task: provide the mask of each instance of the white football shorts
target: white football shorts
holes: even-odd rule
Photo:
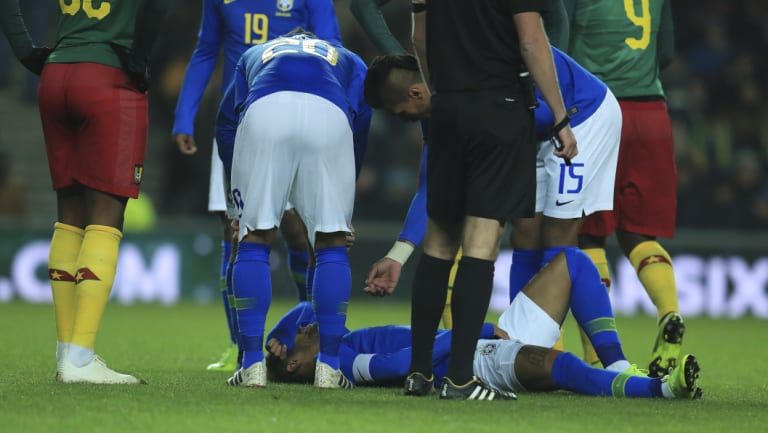
[[[281,91],[262,97],[249,106],[237,130],[232,171],[232,188],[233,198],[239,212],[240,230],[238,236],[240,240],[250,231],[271,229],[279,226],[283,214],[289,203],[295,208],[308,230],[311,245],[315,245],[315,232],[329,233],[349,230],[353,209],[355,189],[355,166],[352,130],[343,111],[328,100],[312,94],[290,91]]]
[[[622,120],[621,110],[617,100],[609,90],[600,106],[588,119],[573,128],[578,148],[578,154],[571,162],[570,166],[566,165],[564,160],[553,154],[554,149],[550,141],[541,142],[537,156],[537,185],[536,212],[542,212],[546,216],[565,219],[578,218],[599,211],[613,209],[614,189],[619,150]]]
[[[473,368],[475,375],[489,385],[497,390],[519,392],[525,390],[516,377],[514,368],[516,355],[524,345],[532,345],[550,348],[556,343],[560,336],[560,325],[522,291],[514,299],[500,317],[497,326],[507,332],[510,336],[510,340],[490,340],[482,339],[478,340],[474,357]]]

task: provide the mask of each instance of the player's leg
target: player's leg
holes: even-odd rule
[[[585,234],[579,234],[579,246],[582,250],[590,259],[597,268],[601,280],[609,293],[611,285],[611,276],[605,248],[605,237],[599,236],[592,236]],[[581,341],[582,343],[583,357],[584,361],[593,366],[599,365],[600,361],[591,343],[587,334],[579,327]],[[596,217],[596,213],[586,218]]]
[[[114,383],[140,383],[135,377],[118,373],[108,368],[94,352],[95,341],[115,276],[125,205],[129,197],[137,197],[142,177],[147,135],[147,94],[136,91],[121,69],[89,63],[69,64],[70,70],[54,78],[61,80],[62,75],[70,78],[64,79],[67,93],[66,106],[70,116],[88,119],[78,125],[75,151],[76,159],[72,161],[72,181],[85,186],[84,195],[86,226],[76,266],[76,311],[72,331],[72,339],[63,364],[61,380],[65,382]],[[114,128],[119,123],[123,128]]]
[[[292,180],[296,174],[297,164],[293,159],[291,115],[291,107],[284,104],[273,103],[279,92],[257,100],[247,108],[239,126],[234,150],[231,179],[232,198],[239,212],[237,227],[238,248],[232,274],[232,281],[238,328],[238,340],[242,354],[241,368],[226,382],[234,386],[266,387],[266,364],[263,353],[266,316],[271,302],[272,284],[269,263],[270,246],[281,220],[288,201]]]
[[[446,301],[449,278],[459,246],[459,235],[461,228],[458,224],[442,225],[429,218],[427,224],[427,229],[423,244],[424,252],[419,259],[412,282],[411,291],[411,322],[412,330],[411,345],[414,349],[404,389],[405,395],[423,396],[432,393],[434,381],[432,357],[435,336]]]
[[[655,239],[659,237],[669,238],[674,237],[677,183],[671,122],[664,101],[642,102],[621,101],[621,107],[624,118],[620,166],[624,164],[630,167],[626,186],[622,188],[619,200],[621,211],[618,216],[617,238],[625,254],[630,260],[658,313],[659,329],[649,368],[652,375],[661,375],[674,364],[680,353],[684,328],[678,305],[673,265],[669,254]]]
[[[539,211],[534,218],[520,218],[513,221],[513,228],[510,234],[510,244],[513,249],[513,257],[509,273],[510,282],[509,285],[509,302],[511,303],[514,298],[523,288],[527,283],[539,270],[541,266],[542,256],[540,237],[541,224],[543,216]],[[540,182],[537,182],[537,204],[539,201],[538,196],[540,189]]]
[[[294,210],[287,210],[284,215],[280,225],[280,231],[284,240],[288,256],[288,263],[296,288],[299,302],[310,300],[312,287],[310,280],[310,275],[314,275],[314,267],[310,267],[310,263],[312,256],[307,238],[307,233],[306,228],[297,214]]]
[[[238,352],[237,343],[237,328],[235,324],[234,308],[229,304],[232,296],[231,278],[228,278],[230,267],[230,263],[234,258],[232,250],[233,246],[232,234],[230,226],[230,219],[228,213],[228,191],[229,183],[226,176],[217,141],[214,139],[212,145],[209,184],[208,211],[215,215],[220,221],[222,228],[222,246],[219,279],[219,286],[230,338],[230,342],[217,361],[208,365],[206,370],[215,371],[232,371],[236,369]]]
[[[679,310],[674,272],[671,257],[663,247],[655,239],[644,236],[617,230],[617,237],[620,244],[628,250],[627,256],[632,264],[640,280],[658,311],[658,332],[649,364],[649,374],[654,377],[660,377],[666,374],[669,369],[675,366],[681,350],[685,327],[682,317]]]
[[[512,303],[499,319],[499,326],[507,331],[511,337],[528,343],[550,348],[554,342],[547,329],[553,326],[559,326],[570,308],[577,322],[587,330],[601,360],[606,368],[622,371],[631,368],[623,353],[617,332],[613,315],[607,293],[600,282],[593,265],[583,253],[576,249],[567,249],[551,260],[523,290],[524,296]],[[536,326],[529,325],[537,322]]]
[[[564,389],[585,395],[636,398],[676,398],[689,399],[701,397],[701,390],[697,385],[700,369],[694,355],[686,355],[681,363],[681,367],[663,379],[659,378],[652,378],[596,368],[590,366],[571,353],[558,351],[542,347],[526,345],[517,352],[514,362],[514,370],[517,381],[528,391],[537,392]]]
[[[76,304],[76,293],[75,284],[76,266],[86,223],[84,193],[83,186],[72,183],[72,161],[76,156],[76,141],[75,126],[67,122],[66,93],[66,86],[63,80],[56,79],[58,71],[68,66],[53,65],[45,70],[40,83],[39,104],[52,182],[56,190],[58,215],[51,241],[48,267],[54,307],[57,336],[57,379],[60,375],[61,363],[71,340]]]
[[[310,233],[310,242],[314,247],[316,265],[313,279],[312,300],[318,324],[320,348],[316,369],[314,385],[321,388],[349,388],[351,384],[340,371],[339,352],[342,337],[346,332],[346,315],[352,287],[350,266],[347,251],[347,233],[350,229],[354,203],[355,179],[355,164],[352,133],[345,114],[329,101],[314,95],[286,91],[286,99],[292,105],[291,115],[303,120],[294,129],[296,136],[294,159],[299,168],[296,174],[289,198]]]

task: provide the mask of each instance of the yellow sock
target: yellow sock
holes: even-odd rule
[[[77,306],[71,343],[87,349],[93,349],[101,318],[105,309],[112,287],[116,270],[118,251],[122,233],[115,228],[98,225],[90,225],[85,228],[85,233],[77,264],[76,280],[77,284]]]
[[[77,261],[83,238],[84,232],[81,228],[57,222],[54,226],[54,231],[50,245],[48,266],[49,278],[52,291],[57,334],[57,338],[60,343],[67,343],[71,341],[76,305],[75,272],[77,268]]]
[[[639,244],[630,252],[629,258],[640,280],[654,305],[656,306],[659,318],[672,311],[679,312],[676,286],[671,258],[665,249],[656,241],[647,241]]]
[[[591,248],[587,249],[583,249],[583,251],[592,261],[598,270],[601,280],[608,291],[610,291],[611,283],[611,279],[610,270],[607,259],[605,249],[601,248]],[[585,362],[591,365],[601,365],[598,357],[586,333],[579,327],[583,351],[583,358]]]
[[[456,275],[458,268],[458,264],[462,256],[462,251],[460,247],[452,267],[449,275],[448,288],[445,305],[442,316],[443,326],[446,329],[452,329],[452,318],[451,307],[452,289],[454,285]]]
[[[553,346],[552,349],[560,351],[564,351],[565,350],[564,343],[564,328],[560,328],[560,336]]]

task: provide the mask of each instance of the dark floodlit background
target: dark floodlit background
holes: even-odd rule
[[[662,75],[674,128],[678,177],[678,237],[667,244],[675,254],[697,253],[708,268],[713,254],[736,254],[758,265],[765,249],[761,240],[768,226],[768,107],[765,103],[768,63],[768,4],[761,0],[674,0],[672,4],[675,21],[676,60]],[[195,136],[201,152],[191,157],[180,155],[170,137],[175,105],[187,63],[195,45],[201,11],[200,0],[186,0],[175,5],[153,53],[150,104],[150,138],[142,186],[146,207],[135,206],[127,220],[126,242],[136,240],[150,271],[158,246],[150,243],[167,235],[181,251],[182,269],[188,269],[187,250],[192,249],[204,267],[189,271],[209,275],[215,285],[220,225],[206,210],[213,119],[219,98],[221,64],[214,74],[198,112]],[[55,196],[51,189],[36,103],[36,80],[14,60],[4,39],[0,39],[0,262],[0,300],[21,297],[14,261],[31,238],[47,240],[55,218]],[[421,141],[418,125],[406,123],[377,111],[372,127],[366,164],[358,183],[354,222],[359,228],[360,253],[353,259],[353,273],[360,281],[372,259],[384,254],[395,236],[415,188]],[[22,0],[28,25],[38,43],[52,45],[58,4],[49,0]],[[369,61],[378,53],[349,13],[347,0],[338,0],[336,6],[345,45]],[[391,28],[405,46],[409,47],[409,2],[396,0],[383,7]],[[209,283],[198,283],[197,297],[206,298]]]

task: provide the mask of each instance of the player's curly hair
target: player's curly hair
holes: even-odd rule
[[[385,106],[388,100],[387,95],[391,93],[391,89],[388,89],[388,81],[393,70],[397,69],[419,73],[419,66],[416,57],[410,54],[386,54],[375,57],[372,61],[368,69],[364,82],[364,96],[367,103],[374,108],[381,108]]]

